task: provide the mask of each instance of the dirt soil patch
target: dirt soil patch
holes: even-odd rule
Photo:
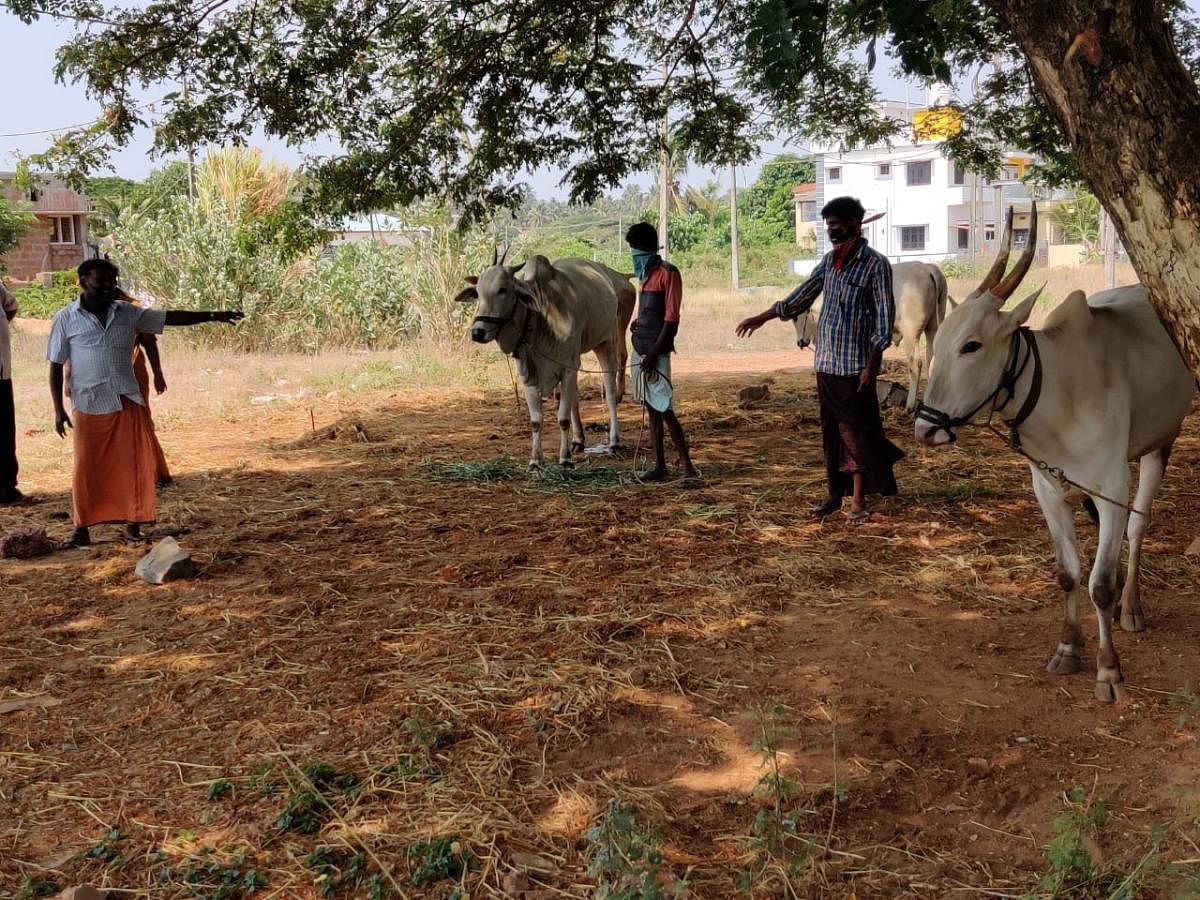
[[[1117,635],[1130,699],[1110,708],[1093,701],[1091,670],[1066,678],[1045,673],[1063,619],[1048,537],[1021,462],[982,432],[938,453],[915,447],[904,411],[887,411],[888,430],[909,454],[898,470],[903,496],[879,503],[865,526],[806,515],[823,482],[812,375],[777,371],[765,404],[737,409],[744,376],[685,374],[679,381],[682,415],[706,482],[700,489],[637,483],[631,459],[587,458],[574,477],[527,478],[528,433],[507,390],[357,395],[252,408],[243,420],[184,418],[170,425],[169,447],[180,478],[161,495],[161,526],[177,529],[202,570],[198,580],[149,589],[132,574],[139,552],[102,529],[95,548],[0,565],[0,894],[87,881],[123,897],[350,896],[593,896],[597,823],[615,797],[655,832],[666,890],[686,877],[692,897],[799,895],[873,897],[1038,894],[1049,865],[1043,851],[1075,785],[1108,810],[1084,841],[1093,867],[1127,874],[1151,852],[1144,897],[1180,889],[1200,864],[1198,815],[1200,631],[1195,584],[1199,431],[1191,420],[1177,447],[1143,556],[1148,631]],[[41,525],[65,532],[67,472],[42,505],[0,514],[0,528]],[[751,836],[776,813],[793,822],[790,856],[773,869]],[[792,794],[776,809],[759,782],[777,762]],[[639,410],[626,402],[621,414],[629,441],[639,438]],[[1089,554],[1096,536],[1081,511],[1079,526]],[[601,421],[600,403],[588,400],[584,417]]]

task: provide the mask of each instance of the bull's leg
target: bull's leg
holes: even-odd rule
[[[605,387],[605,399],[609,414],[608,447],[614,451],[620,448],[620,439],[617,406],[623,391],[623,386],[618,386],[625,362],[621,355],[624,351],[622,340],[622,346],[615,349],[610,341],[596,348],[596,356],[601,366],[603,382]]]
[[[1071,506],[1060,484],[1031,465],[1034,490],[1053,539],[1058,570],[1058,581],[1065,594],[1065,619],[1059,644],[1047,667],[1048,672],[1061,675],[1072,674],[1082,669],[1084,642],[1079,620],[1079,603],[1085,589]]]
[[[1120,624],[1124,631],[1142,631],[1146,625],[1140,600],[1140,555],[1142,542],[1148,525],[1153,501],[1160,487],[1170,450],[1170,444],[1146,455],[1141,458],[1137,492],[1133,507],[1143,514],[1133,513],[1129,515],[1127,534],[1129,547],[1126,579],[1120,602]]]
[[[939,327],[935,316],[928,325],[925,332],[925,352],[924,375],[928,381],[932,367],[932,349],[938,328]],[[916,400],[914,395],[910,394],[909,401],[907,408],[911,411],[915,410]]]
[[[1113,617],[1117,607],[1117,575],[1121,545],[1126,525],[1127,513],[1123,506],[1096,498],[1100,516],[1100,532],[1095,560],[1089,582],[1090,595],[1098,617],[1099,644],[1095,696],[1102,702],[1112,702],[1124,695],[1119,659],[1112,640]],[[1128,469],[1125,461],[1121,460],[1101,489],[1104,494],[1115,499],[1125,499],[1128,495]]]
[[[574,464],[572,458],[570,434],[572,413],[577,409],[578,388],[577,384],[578,374],[575,370],[567,370],[562,374],[561,395],[558,408],[558,421],[560,429],[560,446],[559,461],[561,466],[565,468],[572,468]]]
[[[614,399],[615,403],[619,403],[624,397],[626,388],[626,378],[628,370],[628,364],[629,355],[624,338],[622,333],[618,353],[618,366],[615,376],[615,395]],[[610,445],[613,444],[612,432],[610,430]]]
[[[909,377],[909,387],[905,405],[906,410],[910,412],[915,410],[918,398],[920,369],[921,368],[920,359],[919,336],[914,340],[905,339],[901,345],[905,356]]]
[[[543,464],[542,435],[543,414],[541,394],[537,387],[526,386],[524,392],[530,419],[532,436],[532,446],[529,467],[532,470],[541,468]]]
[[[577,398],[570,411],[571,419],[571,445],[572,453],[582,453],[586,447],[586,441],[583,423],[581,417],[580,406]]]

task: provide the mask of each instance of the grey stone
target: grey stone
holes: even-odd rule
[[[151,584],[160,584],[171,581],[195,577],[196,567],[190,556],[181,548],[174,538],[166,537],[159,541],[146,556],[139,561],[136,567],[136,574],[144,581]]]

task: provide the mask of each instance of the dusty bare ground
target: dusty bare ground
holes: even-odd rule
[[[804,512],[822,483],[811,375],[793,370],[772,373],[772,400],[753,410],[736,409],[736,391],[783,357],[741,357],[708,374],[680,360],[681,410],[707,483],[699,491],[632,483],[630,460],[589,459],[574,483],[530,481],[522,474],[528,439],[501,368],[486,387],[371,387],[250,405],[245,385],[223,405],[198,400],[208,370],[160,406],[164,444],[180,478],[161,498],[161,517],[202,565],[199,580],[149,589],[132,576],[139,551],[113,542],[32,562],[0,561],[0,894],[90,880],[122,897],[349,896],[450,896],[456,884],[475,896],[591,896],[597,841],[585,835],[615,796],[658,833],[666,882],[686,878],[693,897],[735,896],[747,872],[756,895],[782,895],[785,879],[750,837],[776,813],[759,780],[773,770],[755,744],[778,725],[778,763],[796,788],[777,819],[794,817],[796,834],[775,847],[796,896],[864,897],[1037,894],[1049,866],[1043,851],[1075,785],[1108,810],[1083,843],[1095,870],[1118,873],[1103,895],[1150,858],[1125,896],[1167,896],[1200,867],[1197,719],[1180,720],[1200,667],[1195,558],[1183,554],[1200,529],[1195,500],[1200,434],[1191,422],[1176,452],[1145,552],[1148,631],[1118,636],[1130,698],[1113,708],[1096,705],[1089,673],[1063,678],[1044,673],[1062,618],[1047,536],[1021,464],[981,433],[942,453],[915,448],[903,412],[888,412],[889,430],[910,455],[900,468],[903,497],[882,502],[868,525],[811,521]],[[46,502],[0,518],[0,528],[33,521],[63,533],[69,460],[29,412],[21,439]],[[440,859],[475,858],[462,874],[438,878]],[[626,403],[621,416],[629,440],[639,437],[638,412]],[[451,468],[507,455],[512,464],[486,470]],[[600,420],[594,393],[584,417]],[[1156,852],[1150,831],[1167,826]],[[1095,537],[1079,516],[1086,547]]]

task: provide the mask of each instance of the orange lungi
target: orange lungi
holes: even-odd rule
[[[139,346],[135,346],[132,362],[135,377],[145,403],[142,407],[153,444],[155,453],[156,481],[160,484],[171,481],[171,477],[164,453],[156,435],[150,408],[150,376],[144,351]]]
[[[74,452],[73,508],[75,528],[111,523],[151,524],[156,520],[154,447],[143,407],[123,396],[121,412],[101,415],[88,415],[75,410],[72,415]]]

